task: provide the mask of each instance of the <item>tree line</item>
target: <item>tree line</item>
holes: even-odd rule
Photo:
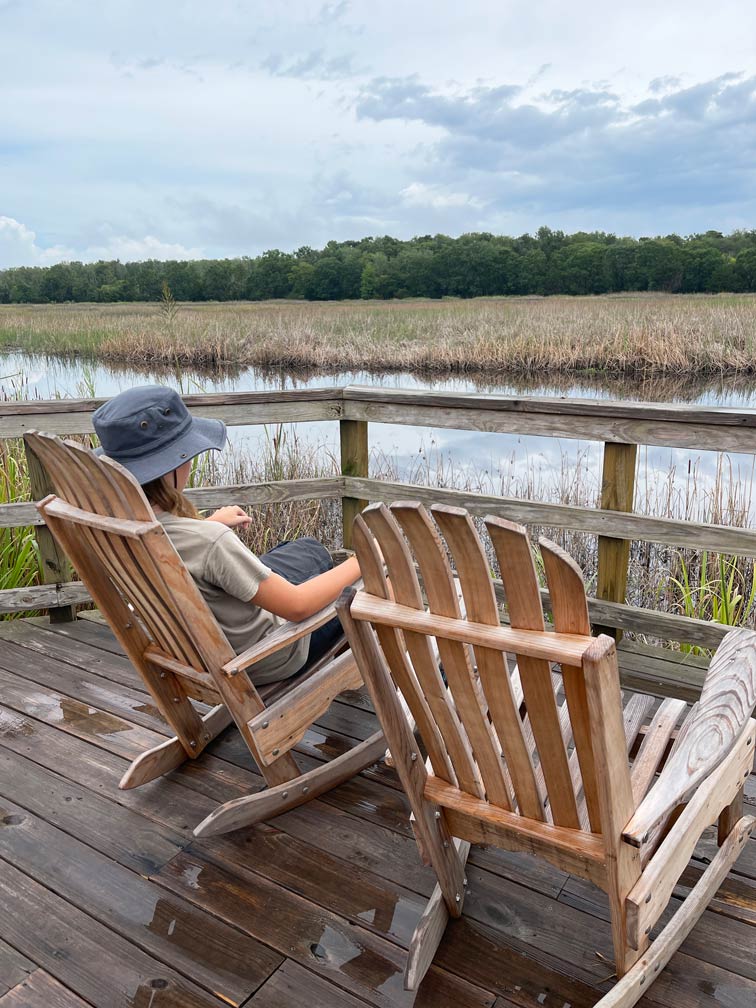
[[[259,256],[217,260],[62,263],[47,267],[17,267],[0,271],[0,303],[36,303],[160,301],[165,283],[178,301],[262,300],[279,298],[313,300],[468,297],[502,295],[600,294],[625,291],[658,291],[687,293],[756,292],[756,230],[740,230],[727,235],[714,231],[682,237],[675,235],[634,239],[601,232],[579,232],[570,235],[542,226],[535,235],[526,234],[515,238],[475,232],[454,238],[443,235],[416,237],[405,242],[388,236],[329,243],[320,251],[305,246],[290,254],[273,248]]]

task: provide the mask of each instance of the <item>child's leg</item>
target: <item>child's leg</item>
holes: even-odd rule
[[[314,537],[304,537],[299,539],[282,543],[258,558],[272,570],[293,584],[300,584],[332,568],[333,562],[327,549]]]
[[[332,568],[333,562],[327,550],[319,541],[312,537],[304,537],[300,539],[282,543],[260,557],[264,564],[293,584],[299,584]],[[322,657],[343,633],[340,621],[336,617],[311,634],[305,667],[312,664]]]

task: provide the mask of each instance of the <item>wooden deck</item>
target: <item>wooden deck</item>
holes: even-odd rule
[[[592,887],[529,857],[481,848],[473,850],[468,871],[470,887],[463,918],[450,926],[428,977],[416,997],[401,989],[406,946],[434,880],[419,862],[402,795],[390,770],[378,766],[324,797],[265,826],[195,843],[190,830],[220,802],[247,792],[261,780],[235,730],[228,730],[194,763],[137,791],[119,792],[116,785],[130,758],[168,734],[130,665],[106,628],[87,620],[51,626],[44,620],[0,623],[0,1008],[219,1008],[227,1004],[271,1008],[358,1008],[363,1005],[522,1008],[590,1008],[609,986],[611,943],[604,897]],[[720,894],[640,1005],[673,1008],[748,1008],[756,1004],[756,840],[752,838]],[[298,750],[307,766],[365,738],[376,726],[365,696],[355,693],[335,703]],[[714,845],[710,836],[701,844],[682,881],[687,886],[698,878]],[[653,678],[657,670],[637,651],[626,670]],[[756,804],[756,779],[748,781],[748,801]]]

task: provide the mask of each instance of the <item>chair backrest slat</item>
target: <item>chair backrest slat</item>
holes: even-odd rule
[[[415,670],[407,657],[401,632],[391,627],[377,626],[376,630],[383,652],[391,666],[397,685],[405,699],[410,712],[426,744],[433,771],[436,776],[451,784],[456,784],[456,776],[442,737],[428,703],[428,699],[419,682]],[[381,557],[362,517],[358,515],[353,526],[353,541],[360,558],[360,568],[366,591],[380,598],[389,599],[389,594]]]
[[[506,809],[512,809],[513,801],[501,754],[501,744],[488,717],[488,707],[473,669],[470,646],[440,637],[437,641],[439,655],[456,709],[466,731],[488,800],[492,803]],[[418,505],[398,503],[392,506],[391,514],[398,522],[413,549],[423,581],[430,612],[436,615],[458,619],[461,615],[458,596],[446,550],[426,510]]]
[[[581,572],[571,557],[559,547],[544,538],[539,543],[551,604],[552,618],[556,632],[583,634],[588,635],[591,631],[587,602]],[[581,669],[573,666],[562,665],[562,680],[575,743],[575,757],[579,764],[583,788],[583,795],[592,832],[600,832],[601,828],[594,749],[590,729],[588,707],[584,677]]]
[[[519,810],[524,816],[543,821],[545,792],[538,784],[522,719],[519,712],[520,701],[513,691],[505,654],[498,650],[475,645],[473,651],[492,722],[504,752]],[[498,608],[483,545],[468,513],[462,509],[445,506],[434,506],[432,512],[448,545],[461,586],[467,612],[474,613],[478,622],[499,626]]]
[[[402,635],[412,667],[442,736],[460,788],[479,797],[484,795],[483,785],[464,729],[446,688],[429,638],[423,634],[404,631]],[[416,609],[424,609],[420,588],[407,545],[396,522],[383,504],[369,506],[362,514],[361,520],[376,540],[392,572],[392,587],[396,602]]]
[[[543,771],[554,825],[576,828],[580,826],[576,799],[552,679],[551,667],[547,661],[519,655],[517,659],[527,709],[536,743],[540,765]],[[527,533],[524,527],[492,516],[485,521],[498,560],[511,626],[516,629],[544,631],[544,620],[536,571]]]

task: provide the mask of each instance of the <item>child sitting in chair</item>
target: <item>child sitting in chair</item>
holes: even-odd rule
[[[257,558],[231,530],[245,527],[252,521],[240,506],[224,506],[203,520],[184,494],[193,459],[204,451],[223,449],[227,437],[225,424],[221,420],[192,417],[177,392],[164,386],[145,386],[124,391],[94,411],[93,424],[102,447],[96,450],[124,466],[139,482],[158,519],[190,573],[233,649],[239,653],[257,642],[287,620],[299,622],[326,606],[361,575],[354,556],[335,567],[326,548],[310,536],[281,544]],[[252,680],[259,684],[285,679],[322,657],[342,632],[336,617],[310,635],[260,661],[250,672]]]

